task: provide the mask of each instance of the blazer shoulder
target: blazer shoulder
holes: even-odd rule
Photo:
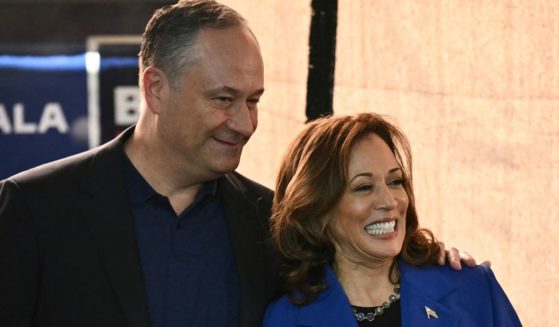
[[[462,291],[466,290],[479,292],[480,291],[490,291],[490,283],[497,283],[497,282],[490,268],[482,265],[478,265],[473,267],[467,266],[463,266],[461,270],[457,271],[447,264],[443,266],[435,265],[431,265],[423,267],[417,267],[407,268],[406,271],[412,271],[412,278],[425,283],[430,283],[434,281],[438,282],[443,279],[451,286]],[[489,272],[493,278],[488,278]]]
[[[465,266],[459,271],[454,270],[447,265],[443,266],[434,265],[420,270],[424,276],[421,281],[428,281],[423,284],[438,287],[442,279],[447,280],[449,287],[454,290],[446,296],[443,301],[447,303],[457,312],[463,310],[462,314],[469,319],[475,319],[482,317],[492,320],[493,326],[521,326],[520,321],[510,301],[499,283],[490,267],[483,265],[478,265],[473,267]]]
[[[263,327],[280,327],[293,326],[295,325],[298,308],[289,301],[287,295],[284,295],[275,301],[268,305],[263,322]]]
[[[463,265],[462,269],[458,271],[452,268],[448,264],[444,266],[433,265],[432,269],[436,270],[452,281],[456,285],[459,287],[468,287],[472,288],[489,289],[491,284],[498,284],[498,283],[490,267],[483,265],[477,265],[473,267]]]
[[[238,172],[234,172],[227,175],[227,178],[239,188],[243,189],[249,192],[262,195],[273,197],[273,191],[267,187],[253,180],[248,178]]]
[[[87,165],[89,161],[96,153],[96,149],[92,149],[87,151],[64,158],[55,161],[49,162],[21,172],[6,179],[2,182],[10,181],[19,185],[23,185],[46,182],[52,180],[56,180],[59,182],[64,180],[66,176],[72,175],[76,172],[84,169]]]
[[[267,187],[253,180],[248,178],[237,172],[226,174],[226,179],[245,195],[254,201],[260,206],[267,209],[267,212],[271,208],[272,202],[274,196],[274,192]]]
[[[52,188],[59,189],[62,187],[76,184],[83,176],[89,172],[94,164],[96,168],[95,174],[106,174],[109,169],[114,169],[114,164],[117,159],[121,157],[123,152],[122,147],[124,136],[120,136],[110,141],[92,149],[29,169],[7,178],[7,179],[1,182],[9,181],[18,185],[23,190],[37,187],[42,190],[45,188]],[[128,131],[127,136],[131,134]]]

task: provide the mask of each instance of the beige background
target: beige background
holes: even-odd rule
[[[408,135],[413,148],[415,185],[421,224],[433,230],[445,243],[470,252],[479,260],[490,259],[496,275],[516,309],[525,326],[550,326],[559,320],[559,264],[558,254],[559,164],[559,1],[464,0],[446,1],[339,0],[336,75],[334,106],[336,114],[373,111],[389,115]],[[285,148],[304,123],[310,11],[310,1],[294,0],[223,0],[248,18],[261,44],[265,62],[267,90],[261,105],[259,130],[246,149],[240,171],[270,187],[274,187],[274,177]]]

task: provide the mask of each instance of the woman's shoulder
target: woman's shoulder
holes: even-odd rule
[[[295,305],[291,303],[287,295],[283,295],[268,305],[268,311],[273,311],[284,310],[293,309],[291,310],[297,309]]]
[[[287,326],[291,325],[295,320],[295,316],[297,311],[297,307],[291,303],[287,295],[285,295],[268,305],[265,315],[263,325],[264,327]]]
[[[401,285],[401,296],[408,299],[413,298],[440,298],[442,303],[446,304],[446,308],[460,315],[464,321],[470,321],[472,325],[477,325],[489,318],[496,326],[522,326],[507,296],[497,280],[491,268],[484,265],[480,265],[473,267],[464,266],[459,272],[448,266],[439,266],[435,265],[420,267],[415,267],[404,263],[401,267],[402,280]]]
[[[435,264],[429,269],[435,270],[447,277],[459,283],[467,283],[471,285],[470,283],[477,281],[480,283],[484,283],[491,282],[495,280],[495,276],[493,272],[489,266],[483,265],[477,265],[472,267],[464,265],[462,266],[461,270],[456,270],[448,265],[441,266]]]
[[[430,265],[419,267],[412,266],[405,263],[401,263],[400,267],[403,278],[418,284],[437,286],[442,282],[457,289],[463,289],[463,291],[475,291],[479,292],[484,290],[489,292],[499,284],[493,272],[490,267],[483,265],[477,265],[473,267],[463,266],[461,270],[456,270],[447,265],[442,266],[436,265]]]
[[[457,270],[451,267],[447,264],[441,266],[441,265],[434,264],[422,266],[413,266],[400,259],[399,264],[400,268],[403,274],[416,274],[423,275],[440,274],[454,278],[460,279],[481,278],[487,277],[489,275],[495,277],[490,267],[482,264],[471,267],[463,264],[461,270]]]

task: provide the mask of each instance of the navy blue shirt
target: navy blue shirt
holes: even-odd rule
[[[125,173],[134,220],[150,315],[151,327],[206,326],[237,326],[240,297],[239,292],[238,275],[226,224],[223,205],[217,193],[217,181],[204,184],[192,204],[177,216],[167,198],[154,191],[127,158]]]

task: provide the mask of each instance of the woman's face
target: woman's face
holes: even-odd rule
[[[375,262],[390,260],[400,253],[405,236],[406,214],[409,201],[407,194],[403,186],[403,173],[392,152],[386,143],[377,134],[369,134],[355,144],[350,154],[348,170],[348,184],[345,188],[341,200],[332,212],[333,217],[329,227],[336,249],[336,260],[341,256],[352,262],[363,264],[369,264]]]

